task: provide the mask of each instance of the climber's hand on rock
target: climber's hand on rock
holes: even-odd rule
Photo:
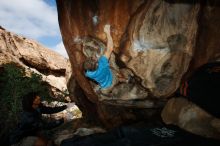
[[[106,34],[110,34],[110,25],[108,24],[107,23],[104,27],[104,31]]]

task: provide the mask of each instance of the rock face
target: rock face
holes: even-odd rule
[[[2,28],[0,28],[0,65],[2,65],[8,63],[15,63],[26,70],[27,73],[31,72],[31,71],[36,73],[42,75],[42,79],[48,83],[53,94],[56,97],[60,96],[61,92],[67,90],[67,81],[70,75],[71,69],[70,64],[68,60],[57,53],[44,47],[38,43],[34,41],[17,35],[7,31]]]
[[[64,1],[57,0],[59,23],[64,43],[69,55],[70,61],[72,65],[73,73],[76,78],[76,82],[83,90],[85,95],[84,98],[76,97],[79,106],[84,107],[86,112],[94,111],[92,115],[101,120],[106,126],[111,127],[119,124],[128,119],[137,119],[138,115],[135,111],[145,113],[140,117],[147,117],[148,113],[148,108],[160,109],[164,106],[163,102],[175,92],[181,82],[185,80],[195,69],[203,64],[217,59],[220,55],[220,43],[218,40],[220,34],[219,7],[217,0],[196,2],[189,2],[182,0],[176,2],[169,0],[119,0],[110,0],[106,1],[96,0],[73,1],[69,0]],[[118,73],[122,73],[130,82],[118,82],[114,87],[111,94],[106,95],[105,99],[99,94],[95,90],[96,85],[84,76],[83,63],[87,57],[102,55],[102,51],[95,49],[94,44],[101,47],[106,43],[106,39],[103,29],[106,24],[111,24],[111,32],[114,43],[114,50],[110,59],[110,63],[113,69]]]
[[[218,119],[212,116],[208,113],[191,102],[184,98],[171,98],[167,103],[163,110],[161,115],[163,120],[166,124],[173,124],[178,126],[188,131],[198,135],[220,139],[220,119]]]

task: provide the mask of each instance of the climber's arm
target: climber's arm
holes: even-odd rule
[[[108,59],[109,59],[113,50],[113,42],[112,37],[110,31],[110,25],[105,25],[104,30],[105,34],[106,32],[107,42],[107,48],[104,54],[107,58]]]

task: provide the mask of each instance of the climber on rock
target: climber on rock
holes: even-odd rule
[[[113,50],[113,41],[110,32],[110,25],[105,25],[104,30],[105,33],[107,38],[107,48],[103,55],[97,60],[97,59],[93,57],[89,58],[84,62],[83,66],[85,70],[86,71],[85,76],[96,81],[99,85],[99,88],[103,91],[108,91],[113,87],[115,79],[114,80],[115,76],[113,74],[109,64],[109,59]]]

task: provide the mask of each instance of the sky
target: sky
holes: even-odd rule
[[[23,36],[27,38],[33,39],[35,40],[44,46],[57,52],[67,58],[68,58],[68,56],[64,47],[61,36],[59,28],[56,4],[55,0],[0,0],[0,25],[4,28],[9,31]]]

